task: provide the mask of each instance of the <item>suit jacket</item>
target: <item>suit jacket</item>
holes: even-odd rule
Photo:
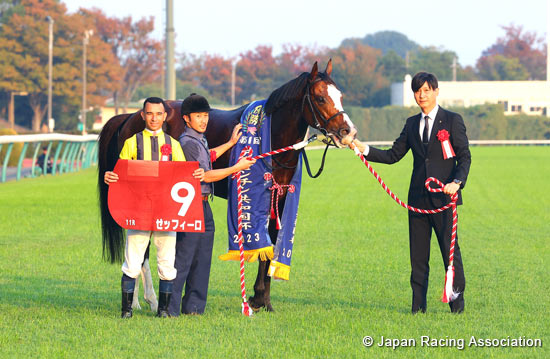
[[[465,186],[471,162],[471,156],[463,118],[458,114],[451,112],[439,107],[432,129],[428,146],[426,151],[420,138],[419,129],[421,113],[407,119],[406,123],[400,135],[394,142],[391,148],[386,151],[371,147],[366,158],[369,161],[391,164],[400,160],[411,148],[414,160],[408,196],[408,203],[413,206],[428,209],[438,208],[450,202],[450,197],[442,193],[431,193],[424,186],[425,180],[429,177],[435,177],[445,184],[457,179],[462,180],[461,189]],[[445,161],[440,142],[437,138],[437,132],[444,129],[450,134],[450,141],[456,156]],[[457,204],[463,204],[460,189]],[[428,201],[423,200],[428,197]]]

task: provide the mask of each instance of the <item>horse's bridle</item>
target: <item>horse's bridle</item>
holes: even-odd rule
[[[305,94],[302,100],[302,104],[301,111],[303,116],[304,112],[304,105],[307,103],[314,120],[314,126],[312,126],[321,132],[326,138],[322,141],[326,144],[336,146],[334,139],[328,135],[328,131],[327,129],[329,122],[335,118],[340,115],[346,114],[346,111],[340,111],[336,113],[327,119],[325,117],[320,111],[317,106],[314,105],[312,101],[310,92],[311,86],[317,82],[322,81],[322,78],[318,78],[313,81],[307,82]],[[343,137],[339,130],[338,133],[333,134],[341,140]],[[323,121],[323,127],[321,124],[317,116]]]
[[[321,141],[326,144],[319,169],[315,175],[312,174],[307,156],[306,151],[302,149],[305,166],[309,176],[312,178],[316,178],[323,172],[327,151],[329,146],[336,146],[335,140],[332,137],[328,135],[328,131],[326,128],[331,120],[335,118],[339,115],[346,114],[346,111],[339,111],[327,119],[313,103],[311,99],[310,89],[313,84],[322,80],[322,78],[318,78],[313,81],[308,81],[302,103],[301,109],[302,117],[304,117],[304,107],[307,101],[309,109],[312,114],[314,122],[314,128],[320,131],[326,137]],[[279,167],[289,169],[295,168],[297,166],[288,166],[278,161],[274,155],[272,159]],[[343,136],[341,133],[334,134],[341,140]],[[323,121],[323,127],[319,120]]]

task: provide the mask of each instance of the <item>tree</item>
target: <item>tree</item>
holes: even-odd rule
[[[458,58],[455,52],[447,50],[442,50],[435,47],[425,47],[419,49],[416,51],[411,53],[410,58],[409,73],[414,74],[420,71],[426,71],[435,74],[439,80],[446,81],[452,80],[452,66],[454,58]]]
[[[242,53],[236,58],[225,58],[219,55],[204,54],[200,56],[184,54],[180,60],[180,69],[178,73],[178,78],[185,82],[190,82],[195,86],[203,89],[215,98],[229,103],[231,99],[231,79],[232,63],[236,61],[236,75],[235,94],[237,104],[248,101],[254,98],[265,98],[275,89],[295,77],[302,72],[310,70],[313,63],[329,51],[324,48],[307,47],[296,44],[284,44],[282,53],[274,57],[271,46],[261,45],[252,50]]]
[[[330,52],[333,62],[333,68],[332,77],[339,86],[345,95],[344,99],[348,103],[353,105],[368,106],[379,106],[389,102],[389,98],[382,91],[389,86],[389,81],[383,77],[381,73],[376,71],[377,64],[381,57],[381,50],[375,49],[369,46],[356,42],[353,46],[347,47],[342,46]]]
[[[79,13],[94,23],[100,38],[110,46],[111,53],[118,59],[120,77],[112,81],[115,85],[112,92],[117,114],[120,100],[124,111],[126,111],[126,107],[132,98],[137,88],[158,78],[161,73],[162,65],[162,43],[158,40],[152,38],[152,33],[154,29],[154,17],[142,18],[134,23],[131,16],[120,19],[106,16],[100,9],[80,9]]]
[[[474,81],[479,80],[479,77],[474,67],[467,65],[469,66],[463,67],[459,67],[457,70],[457,79],[461,81]]]
[[[311,69],[315,61],[319,61],[320,64],[328,62],[328,48],[320,47],[309,47],[298,44],[283,44],[281,54],[276,57],[276,76],[273,89],[277,88],[303,72],[309,72]]]
[[[491,60],[482,60],[483,58],[496,55],[500,55],[509,59],[517,59],[528,73],[528,79],[535,80],[544,80],[546,77],[546,43],[544,37],[540,37],[534,32],[524,32],[522,26],[515,26],[512,24],[508,26],[501,26],[505,31],[505,36],[497,39],[496,43],[491,46],[482,53],[482,57],[478,60],[478,64],[484,64],[488,62],[502,61],[500,58]],[[517,76],[512,74],[506,77],[512,77]]]
[[[487,56],[484,56],[479,59],[476,66],[479,76],[482,80],[504,81],[507,80],[527,80],[529,77],[529,73],[525,67],[520,62],[518,58],[510,58],[499,55],[491,55]]]
[[[239,98],[242,100],[252,100],[267,97],[275,88],[274,80],[277,76],[278,71],[277,66],[277,61],[273,54],[271,45],[259,45],[253,50],[241,53],[237,68],[238,83],[241,89]]]
[[[29,104],[33,111],[32,130],[38,132],[47,108],[48,64],[48,25],[45,20],[46,16],[51,16],[55,21],[54,32],[55,40],[53,54],[53,95],[64,102],[77,103],[82,92],[81,72],[82,68],[82,41],[84,24],[81,17],[77,15],[67,15],[65,5],[54,0],[20,0],[24,13],[13,12],[2,27],[0,31],[0,70],[3,75],[0,81],[0,89],[7,91],[27,92]],[[89,79],[90,105],[99,104],[104,100],[99,89],[106,87],[111,79],[117,76],[110,66],[113,59],[106,50],[105,45],[98,39],[91,38],[89,49]]]
[[[379,72],[391,82],[399,82],[403,81],[404,77],[407,73],[406,65],[405,60],[398,55],[394,50],[389,50],[384,56],[380,58],[375,71]]]
[[[384,55],[391,51],[393,51],[403,59],[406,57],[406,53],[414,51],[421,47],[416,42],[409,40],[407,36],[401,33],[394,31],[380,31],[373,34],[367,34],[363,39],[352,38],[343,40],[341,45],[346,47],[353,46],[358,41],[365,45],[381,50]]]
[[[186,97],[192,92],[198,93],[207,97],[211,96],[222,102],[230,102],[231,96],[231,82],[232,60],[223,57],[219,55],[214,55],[204,54],[200,56],[184,54],[180,60],[180,68],[177,72],[178,79],[183,84],[187,84],[176,91],[179,96]],[[241,90],[237,85],[236,91],[237,93]]]

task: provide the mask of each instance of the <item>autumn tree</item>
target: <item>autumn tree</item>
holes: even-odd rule
[[[276,57],[277,69],[277,73],[275,81],[275,87],[282,85],[303,72],[309,72],[316,60],[317,61],[322,64],[328,62],[329,58],[329,49],[324,47],[309,47],[298,44],[283,44],[281,53]]]
[[[523,31],[523,27],[511,25],[507,26],[502,26],[505,32],[504,37],[499,37],[496,42],[483,52],[476,65],[478,71],[481,78],[485,80],[490,80],[498,78],[509,80],[544,80],[546,77],[546,43],[544,38],[539,36],[534,32]],[[527,71],[527,75],[523,76],[525,71]],[[507,69],[512,72],[506,73]]]
[[[517,58],[529,73],[531,79],[543,80],[546,76],[546,41],[544,37],[540,37],[534,32],[523,31],[523,26],[516,26],[512,25],[502,27],[505,31],[505,36],[497,39],[497,42],[485,51],[482,55],[501,55],[508,58]]]
[[[515,58],[510,58],[500,55],[491,55],[489,56],[484,56],[479,59],[476,65],[479,77],[485,80],[503,81],[520,80],[527,80],[529,77],[529,73],[525,67],[521,64],[519,59]]]
[[[111,53],[117,58],[119,65],[119,77],[111,80],[114,86],[112,93],[117,113],[120,101],[125,112],[128,104],[131,100],[136,90],[141,86],[157,79],[161,73],[162,65],[162,42],[151,37],[154,29],[154,17],[144,18],[134,22],[131,16],[120,18],[106,16],[100,9],[93,9],[89,10],[80,8],[79,13],[86,18],[93,22],[101,40],[109,45]]]
[[[241,53],[237,67],[237,72],[238,82],[241,89],[240,96],[241,100],[250,100],[264,98],[268,96],[274,89],[274,85],[273,81],[277,75],[277,63],[273,51],[272,46],[268,45],[259,45],[255,49]]]
[[[82,41],[84,24],[80,16],[67,14],[65,5],[54,0],[21,0],[22,12],[15,12],[7,19],[0,31],[0,71],[4,74],[0,80],[0,88],[9,91],[27,92],[29,104],[33,111],[32,130],[38,132],[47,108],[48,74],[48,25],[45,20],[48,15],[55,20],[54,32],[53,67],[53,95],[63,102],[78,103],[82,89]],[[89,54],[88,76],[90,99],[90,105],[101,105],[105,98],[102,92],[110,78],[116,78],[116,72],[112,68],[113,59],[103,42],[92,37],[88,49]]]
[[[203,54],[199,56],[197,55],[186,54],[181,57],[179,69],[177,72],[177,78],[183,82],[189,84],[186,88],[191,89],[193,88],[197,90],[196,92],[206,96],[208,94],[224,102],[230,102],[232,61],[230,58],[225,58],[220,55]],[[240,88],[237,86],[236,93],[240,93]],[[184,96],[185,98],[190,93],[185,93]]]
[[[345,94],[345,101],[351,105],[366,106],[373,106],[380,105],[381,101],[389,102],[389,99],[382,99],[389,94],[382,95],[382,91],[389,86],[389,81],[383,77],[381,73],[376,71],[377,64],[382,55],[382,51],[357,42],[352,46],[342,46],[330,52],[333,62],[333,68],[332,77]]]

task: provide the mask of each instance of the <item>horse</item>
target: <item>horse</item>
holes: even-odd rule
[[[317,62],[314,63],[310,72],[304,72],[272,92],[268,98],[264,108],[265,113],[271,116],[271,145],[273,149],[283,148],[303,140],[309,126],[321,132],[337,147],[344,147],[354,140],[357,130],[342,106],[342,94],[330,76],[332,72],[332,61],[329,60],[324,72],[319,72]],[[122,261],[124,246],[124,230],[114,221],[109,212],[107,204],[108,186],[103,182],[104,173],[113,169],[125,140],[143,129],[145,125],[139,112],[114,116],[104,126],[99,137],[98,181],[103,243],[103,258],[113,263]],[[242,114],[249,104],[228,111],[212,109],[205,134],[211,149],[228,141],[235,125],[239,123]],[[249,298],[249,303],[255,312],[263,308],[267,311],[273,311],[270,293],[271,278],[268,274],[270,260],[264,261],[260,260],[254,288],[254,295]],[[274,180],[282,185],[289,185],[297,165],[299,155],[295,150],[273,156],[272,173]],[[164,126],[164,131],[177,140],[182,133],[185,125],[180,112],[181,101],[173,101],[167,100],[167,116]],[[227,179],[215,183],[215,195],[227,199],[228,184]],[[230,150],[213,163],[214,168],[223,168],[229,166]],[[271,219],[269,223],[269,233],[273,242],[277,239],[277,232],[275,220]],[[279,198],[279,207],[282,214],[286,193],[286,189]],[[149,269],[147,260],[144,266],[143,274]],[[154,292],[149,294],[149,298],[154,297]]]

